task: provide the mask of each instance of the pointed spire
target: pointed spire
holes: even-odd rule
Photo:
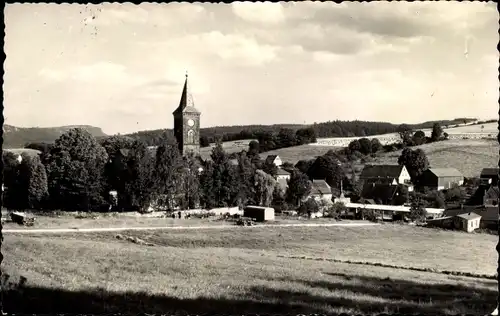
[[[180,102],[178,108],[174,111],[174,115],[176,113],[188,111],[186,112],[195,112],[199,113],[199,111],[194,107],[194,103],[192,95],[189,88],[188,81],[188,74],[186,69],[186,72],[185,77],[186,77],[182,93]]]

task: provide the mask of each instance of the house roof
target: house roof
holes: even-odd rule
[[[325,180],[313,180],[312,185],[311,195],[317,195],[332,194],[331,189],[331,188]]]
[[[496,186],[490,186],[486,191],[484,195],[485,199],[499,199],[499,188]]]
[[[278,168],[277,173],[277,175],[289,175],[291,174],[287,171],[281,168]]]
[[[183,89],[181,96],[181,99],[178,108],[172,113],[174,114],[178,114],[183,112],[196,113],[201,113],[195,108],[193,98],[189,88],[188,81],[188,76],[186,73],[186,77]]]
[[[448,209],[444,211],[443,216],[455,216],[472,212],[481,216],[481,221],[498,221],[499,219],[498,210],[498,206],[464,206],[463,209],[457,208],[459,209]]]
[[[430,168],[429,171],[438,177],[463,177],[463,175],[461,173],[461,172],[454,168]]]
[[[360,179],[383,178],[395,178],[399,177],[404,167],[400,165],[366,165],[361,172]]]
[[[398,189],[398,187],[393,185],[379,184],[377,184],[373,185],[368,183],[363,186],[362,195],[362,197],[366,199],[380,199],[384,201],[391,200],[395,195]]]
[[[457,217],[468,220],[472,220],[474,219],[481,218],[481,216],[473,212],[468,212],[470,213],[466,213],[457,215]]]
[[[498,177],[499,169],[500,168],[483,168],[481,172],[480,178],[481,177]]]
[[[277,155],[269,155],[266,157],[266,161],[264,162],[269,163],[274,163],[275,159],[279,156]]]

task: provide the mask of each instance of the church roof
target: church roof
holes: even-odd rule
[[[188,81],[188,77],[186,73],[186,77],[182,93],[180,102],[178,107],[173,113],[173,114],[184,113],[188,112],[189,113],[201,113],[195,108],[193,98],[189,88]]]

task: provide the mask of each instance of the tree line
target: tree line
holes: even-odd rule
[[[294,172],[288,184],[292,189],[284,190],[275,179],[277,168],[273,165],[261,160],[258,146],[254,143],[250,145],[248,151],[242,151],[236,155],[237,164],[232,161],[230,156],[224,151],[220,142],[213,148],[209,159],[204,160],[199,157],[181,155],[174,139],[166,133],[162,135],[158,148],[152,150],[142,140],[118,135],[98,140],[85,130],[77,128],[70,130],[59,137],[53,144],[47,143],[30,144],[30,148],[40,150],[40,155],[23,153],[20,163],[17,156],[11,152],[4,152],[5,174],[5,187],[4,198],[5,206],[10,209],[26,209],[80,211],[145,211],[150,206],[165,210],[172,210],[178,207],[183,209],[224,207],[254,204],[267,206],[274,205],[278,207],[286,203],[297,204],[310,192],[311,186],[308,176],[299,172]],[[112,191],[117,191],[117,200],[108,194]]]

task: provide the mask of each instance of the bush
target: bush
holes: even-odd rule
[[[314,199],[312,198],[310,198],[304,202],[297,210],[300,215],[308,215],[312,213],[315,213],[319,211],[319,206],[318,202]]]

